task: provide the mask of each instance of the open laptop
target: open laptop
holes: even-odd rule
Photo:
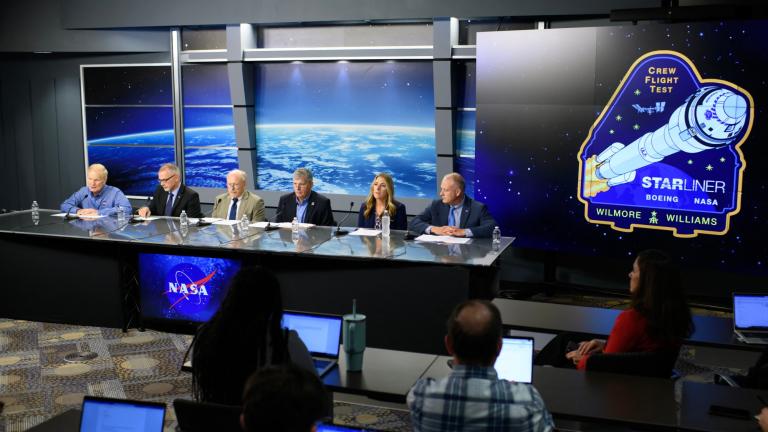
[[[163,432],[166,405],[162,403],[149,402],[89,396],[85,396],[83,400],[79,432],[110,432],[114,431],[129,432]]]
[[[532,337],[504,336],[502,348],[494,366],[500,379],[524,383],[532,383],[532,378],[534,351],[534,340]]]
[[[314,362],[317,373],[321,377],[337,364],[339,355],[339,347],[341,342],[342,324],[342,317],[338,315],[329,315],[304,312],[286,311],[283,315],[283,326],[288,329],[295,330],[309,350]]]
[[[768,344],[768,294],[756,294],[734,293],[733,298],[734,324],[734,332],[740,341],[750,344]]]

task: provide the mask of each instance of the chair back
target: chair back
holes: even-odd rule
[[[178,430],[181,432],[202,432],[206,431],[229,432],[242,432],[239,421],[241,412],[241,407],[211,403],[203,403],[182,399],[175,399],[173,403],[178,423]]]
[[[674,368],[679,352],[679,348],[675,349],[651,352],[604,353],[593,354],[588,357],[586,364],[586,371],[596,371],[654,377],[670,378],[674,376]]]

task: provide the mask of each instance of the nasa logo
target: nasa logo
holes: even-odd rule
[[[216,272],[215,268],[211,273],[207,275],[198,267],[189,263],[181,263],[172,267],[168,272],[165,279],[165,286],[167,286],[166,294],[170,303],[169,309],[195,308],[201,306],[206,305],[210,296],[209,289],[206,285],[213,277]]]
[[[730,217],[738,213],[741,205],[741,183],[746,161],[741,150],[750,133],[754,119],[754,100],[745,89],[725,80],[702,77],[691,60],[681,53],[672,51],[655,51],[645,54],[636,60],[592,126],[579,152],[578,198],[585,206],[585,219],[591,223],[606,224],[619,231],[632,231],[636,228],[672,231],[675,237],[694,237],[700,234],[724,235],[728,230]]]

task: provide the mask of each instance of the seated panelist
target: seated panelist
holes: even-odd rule
[[[376,175],[371,185],[369,194],[365,202],[360,207],[357,227],[363,228],[382,229],[381,218],[385,210],[389,213],[390,219],[390,229],[407,230],[407,225],[406,210],[405,205],[399,202],[394,199],[394,185],[392,177],[386,173],[381,173]]]
[[[76,214],[79,216],[109,216],[117,213],[117,208],[123,208],[126,215],[130,215],[132,211],[131,204],[119,188],[106,185],[108,172],[104,165],[96,163],[89,166],[87,173],[87,184],[67,198],[60,206],[60,211],[70,214]]]
[[[250,192],[246,189],[247,175],[244,171],[237,169],[229,172],[226,177],[227,183],[227,192],[216,197],[211,217],[232,220],[240,220],[244,214],[248,217],[249,221],[254,222],[266,221],[264,200],[256,194]]]
[[[179,217],[182,211],[186,211],[186,214],[190,217],[198,218],[203,216],[201,209],[199,197],[197,192],[181,183],[180,172],[178,167],[174,164],[170,163],[166,163],[159,168],[158,175],[158,180],[159,184],[154,192],[152,199],[148,206],[144,206],[138,210],[138,215],[142,217],[147,217],[151,215]]]
[[[449,173],[442,178],[440,189],[440,200],[435,200],[422,213],[411,220],[408,230],[421,234],[445,235],[459,237],[491,237],[496,222],[487,209],[485,205],[465,195],[465,180],[459,173]]]
[[[293,193],[286,194],[280,197],[277,209],[277,222],[291,222],[295,216],[300,223],[307,223],[316,225],[331,226],[335,225],[332,212],[330,201],[327,197],[312,191],[313,181],[313,176],[311,171],[306,168],[298,168],[293,175]]]

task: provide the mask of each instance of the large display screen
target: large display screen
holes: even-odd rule
[[[241,261],[234,259],[148,253],[140,253],[138,262],[141,314],[144,319],[177,321],[199,323],[208,321],[218,309],[225,295],[230,282],[241,266]]]
[[[768,223],[764,223],[768,190],[763,169],[768,163],[768,154],[761,147],[766,138],[765,121],[761,121],[768,92],[765,82],[768,55],[762,46],[768,41],[768,21],[716,22],[484,33],[478,35],[475,197],[487,203],[506,235],[517,236],[515,246],[593,258],[594,267],[611,267],[617,258],[630,265],[632,256],[641,249],[661,248],[675,255],[686,267],[766,277]]]

